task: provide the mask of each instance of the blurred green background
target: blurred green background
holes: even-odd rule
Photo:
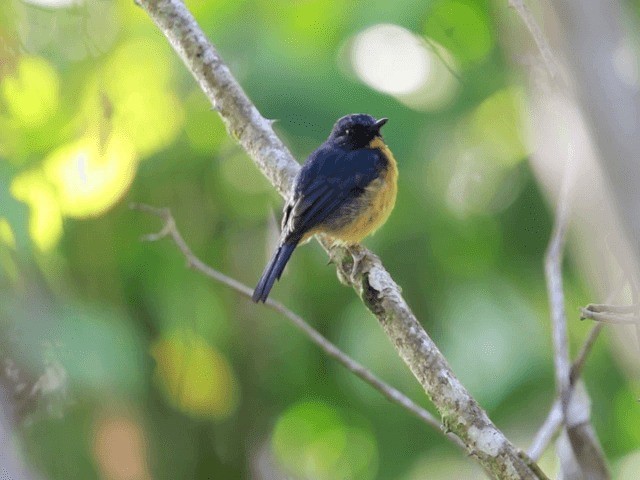
[[[31,386],[31,393],[16,390],[9,374],[2,383],[19,404],[14,414],[25,459],[47,479],[188,479],[282,478],[359,479],[475,478],[480,474],[472,462],[435,433],[337,365],[279,316],[186,268],[184,259],[170,241],[141,243],[140,236],[159,230],[158,220],[128,209],[132,201],[170,208],[186,241],[197,255],[215,268],[253,287],[275,243],[282,200],[234,141],[163,36],[133,1],[3,0],[0,17],[0,353]],[[501,1],[465,0],[346,1],[340,0],[193,0],[186,2],[246,91],[300,161],[325,139],[337,117],[358,111],[391,118],[383,133],[400,164],[399,198],[388,224],[364,243],[380,256],[416,314],[466,386],[512,440],[526,448],[552,402],[554,389],[547,302],[542,263],[551,227],[552,213],[530,168],[526,130],[527,92],[523,74],[513,68],[504,43],[529,43],[518,18]],[[354,357],[425,406],[432,408],[376,323],[352,291],[342,286],[317,243],[298,249],[273,294]],[[584,374],[593,403],[593,421],[608,458],[619,476],[639,465],[640,413],[636,402],[638,383],[617,361],[615,345],[606,333],[598,342]],[[577,307],[594,300],[569,255],[565,278],[572,348],[575,353],[591,326],[577,321]],[[556,469],[551,448],[541,465],[551,473]]]

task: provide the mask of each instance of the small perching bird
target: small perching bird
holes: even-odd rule
[[[341,118],[336,122],[327,140],[310,155],[295,178],[291,194],[284,208],[281,234],[278,246],[262,275],[254,291],[252,298],[254,302],[266,301],[275,281],[279,279],[296,246],[317,233],[324,233],[331,237],[337,245],[353,246],[379,228],[388,218],[395,204],[397,189],[397,165],[393,155],[382,139],[380,129],[387,122],[386,118],[376,119],[368,114],[352,114]]]

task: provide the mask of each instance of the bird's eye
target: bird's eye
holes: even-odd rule
[[[349,130],[351,129],[346,129],[345,132],[346,135],[349,135],[351,131]]]

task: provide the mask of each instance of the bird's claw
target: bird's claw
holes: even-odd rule
[[[329,259],[327,262],[327,265],[336,264],[336,265],[340,262],[338,262],[340,255],[338,249],[338,247],[334,245],[334,246],[330,247],[328,251]]]
[[[351,271],[349,277],[351,284],[355,284],[357,280],[356,276],[360,273],[362,260],[365,258],[365,254],[362,248],[358,246],[352,246],[347,248],[352,258],[352,266]]]

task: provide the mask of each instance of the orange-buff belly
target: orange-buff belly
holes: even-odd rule
[[[340,228],[335,230],[321,229],[335,239],[337,243],[352,245],[358,243],[363,239],[374,232],[385,223],[392,211],[396,201],[398,172],[396,160],[390,150],[378,136],[369,144],[369,148],[379,148],[388,160],[388,165],[381,175],[367,186],[361,198],[359,211],[355,212],[353,220]]]

